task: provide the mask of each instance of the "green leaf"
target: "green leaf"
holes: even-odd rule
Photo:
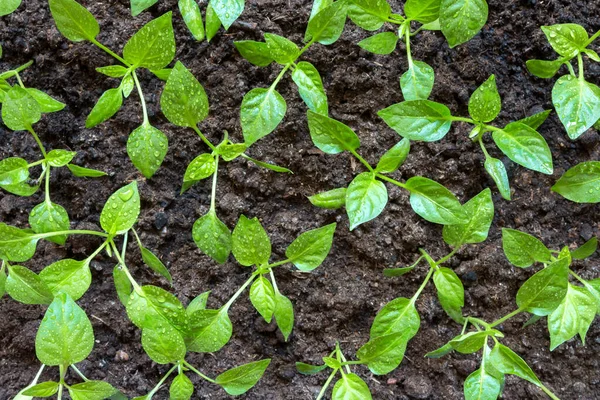
[[[276,304],[275,292],[271,282],[262,275],[259,275],[251,286],[249,295],[251,302],[255,308],[261,315],[267,323],[270,323],[274,313]]]
[[[4,185],[0,184],[0,188],[1,187],[8,192],[20,196],[27,197],[31,196],[39,190],[42,181],[38,181],[34,186],[30,185],[26,182],[21,182],[16,184]]]
[[[8,276],[5,285],[6,292],[15,300],[24,304],[50,304],[53,299],[52,292],[41,278],[33,272],[24,267],[15,265],[8,266]]]
[[[194,222],[192,233],[194,241],[200,250],[219,263],[222,264],[227,261],[232,248],[232,237],[231,232],[227,226],[218,218],[213,209]]]
[[[26,130],[30,129],[32,125],[39,121],[41,117],[41,108],[38,102],[24,89],[18,86],[13,86],[6,94],[2,102],[2,119],[5,125],[10,129],[14,131]]]
[[[452,269],[442,267],[435,270],[433,277],[434,284],[437,290],[438,298],[444,310],[452,319],[458,323],[464,323],[464,318],[462,314],[462,308],[464,305],[464,288],[460,279]]]
[[[542,26],[541,28],[553,48],[559,55],[570,58],[574,57],[586,47],[589,37],[586,31],[582,26],[575,24],[558,24],[550,26]]]
[[[403,139],[395,145],[384,154],[380,159],[375,170],[377,173],[381,173],[386,174],[395,172],[405,161],[410,151],[410,141],[407,139]]]
[[[510,201],[511,197],[510,186],[506,170],[504,163],[500,160],[490,156],[486,158],[484,165],[486,170],[495,182],[498,189],[503,198]]]
[[[561,58],[556,60],[536,60],[538,59],[529,60],[525,63],[530,73],[540,78],[548,79],[554,77],[566,60]]]
[[[526,233],[514,229],[502,228],[502,234],[503,250],[509,262],[514,265],[522,268],[526,268],[537,262],[547,263],[551,261],[551,254],[547,247],[538,239]]]
[[[7,276],[5,270],[6,267],[3,264],[0,268],[0,299],[3,297],[6,292],[6,284]]]
[[[550,175],[553,173],[553,165],[551,152],[544,138],[536,131],[530,127],[520,122],[514,122],[507,125],[504,129],[493,132],[493,140],[503,153],[507,155],[511,160],[529,169]]]
[[[147,178],[151,178],[160,167],[167,153],[168,145],[168,137],[162,132],[148,123],[144,123],[130,134],[127,143],[127,152],[135,167]]]
[[[195,40],[202,41],[205,37],[205,32],[200,9],[198,3],[194,0],[178,0],[178,6],[183,19],[188,29],[192,34]]]
[[[194,386],[190,379],[183,373],[179,373],[173,380],[171,384],[169,394],[171,400],[189,400],[193,394],[194,390]]]
[[[209,1],[208,5],[206,9],[206,35],[208,43],[215,36],[221,26],[221,22],[214,10],[212,4],[213,1]]]
[[[598,240],[595,236],[590,239],[584,244],[573,251],[571,251],[571,255],[573,259],[580,260],[586,259],[591,256],[596,252],[598,245]]]
[[[62,167],[66,165],[71,162],[73,158],[77,153],[72,151],[63,150],[57,149],[59,150],[53,150],[48,152],[45,158],[49,165],[53,167]]]
[[[338,359],[330,357],[323,357],[323,361],[329,368],[334,369],[340,369],[342,366],[341,367],[341,363]]]
[[[167,364],[174,363],[184,358],[186,353],[186,346],[183,338],[180,332],[173,326],[165,321],[154,321],[149,325],[145,326],[142,331],[142,345],[145,351],[152,360],[160,364]]]
[[[69,386],[68,389],[72,399],[75,400],[103,400],[109,398],[118,392],[113,386],[106,382],[102,381],[87,381],[85,382]]]
[[[345,206],[345,202],[347,189],[345,188],[339,188],[324,192],[308,197],[309,201],[314,205],[321,208],[330,209],[338,209]]]
[[[293,174],[293,172],[287,168],[279,166],[269,163],[260,161],[252,158],[246,155],[242,156],[247,160],[255,164],[260,167],[268,169],[276,172]]]
[[[441,3],[439,16],[441,29],[451,48],[466,42],[476,35],[487,22],[488,14],[488,5],[486,0],[442,0]]]
[[[257,218],[249,219],[242,214],[232,234],[232,251],[234,256],[239,263],[244,266],[250,266],[254,265],[259,266],[268,263],[271,253],[271,243],[269,237]]]
[[[420,317],[413,302],[409,299],[400,297],[393,300],[386,304],[379,312],[376,316],[372,324],[369,337],[374,338],[400,332],[406,335],[407,341],[415,336],[420,326]]]
[[[204,153],[195,158],[188,166],[184,175],[181,193],[185,192],[189,188],[196,183],[211,176],[215,172],[217,167],[215,158],[210,153]]]
[[[443,227],[443,237],[445,242],[454,247],[459,247],[464,244],[471,244],[484,242],[487,239],[489,230],[494,216],[494,205],[489,188],[484,190],[463,205],[463,209],[468,217],[467,223],[458,225],[448,225]]]
[[[65,104],[53,98],[47,94],[37,89],[33,88],[26,88],[27,92],[36,100],[40,107],[41,113],[49,113],[59,111],[65,108]]]
[[[275,292],[275,306],[274,315],[278,326],[284,338],[287,342],[293,329],[294,323],[294,311],[292,302],[285,296],[278,292]]]
[[[585,337],[588,330],[595,317],[597,310],[597,304],[595,299],[587,289],[579,287],[569,284],[567,292],[563,300],[560,304],[548,317],[548,328],[550,335],[550,350],[553,350],[568,340],[579,334],[582,341],[585,345]]]
[[[568,259],[564,258],[554,262],[547,267],[535,274],[524,283],[519,290],[516,297],[516,302],[520,309],[539,316],[543,316],[551,314],[561,303],[567,294],[568,287],[569,263]]]
[[[495,119],[501,111],[501,100],[496,83],[495,75],[491,75],[471,96],[468,106],[469,113],[474,120],[486,123]]]
[[[194,298],[188,305],[186,309],[186,313],[188,317],[192,315],[195,312],[199,310],[205,310],[207,305],[208,298],[210,294],[210,290],[206,292],[202,293]]]
[[[496,400],[500,395],[502,391],[504,380],[497,377],[488,371],[483,364],[479,369],[476,370],[467,377],[464,383],[464,392],[465,400]]]
[[[242,13],[244,9],[244,0],[210,0],[211,6],[226,30],[235,22]]]
[[[417,266],[413,265],[408,267],[392,268],[387,268],[383,270],[383,275],[387,277],[396,277],[404,275],[412,271]]]
[[[109,119],[118,112],[122,105],[123,99],[123,94],[121,88],[113,88],[104,92],[86,119],[86,128],[92,128]]]
[[[451,344],[449,343],[448,343],[443,346],[433,351],[429,352],[425,355],[425,357],[430,358],[440,358],[448,354],[454,350]]]
[[[86,40],[93,41],[100,31],[98,23],[92,14],[85,8],[73,0],[49,0],[50,11],[57,27],[61,34],[71,41],[78,42]]]
[[[306,364],[301,362],[297,362],[296,365],[296,369],[303,375],[314,375],[319,373],[327,368],[327,365],[316,365]]]
[[[243,143],[234,143],[228,142],[230,143],[224,143],[220,144],[217,148],[217,153],[226,161],[231,161],[235,159],[241,155],[247,149],[247,145]]]
[[[451,340],[449,343],[454,350],[462,354],[471,354],[476,352],[480,350],[485,344],[487,340],[488,336],[493,335],[495,331],[491,331],[485,330],[487,331],[468,332],[468,333],[459,335]]]
[[[442,139],[449,131],[452,123],[450,110],[445,105],[426,100],[412,100],[398,103],[379,111],[378,114],[390,128],[397,132],[401,136],[413,140],[417,140],[431,142]]]
[[[559,118],[565,127],[570,138],[575,140],[595,124],[600,118],[600,88],[596,85],[570,75],[566,75],[559,78],[555,84],[552,91],[552,100]]]
[[[60,205],[50,202],[45,201],[33,208],[29,216],[29,223],[35,233],[46,233],[64,231],[69,230],[70,226],[69,218],[66,210]],[[55,235],[46,239],[60,245],[64,245],[68,235]]]
[[[104,206],[100,216],[100,223],[102,228],[110,235],[122,234],[128,231],[136,223],[140,210],[140,198],[136,180],[113,193]]]
[[[391,372],[399,366],[403,359],[408,340],[404,332],[397,332],[384,336],[380,336],[372,339],[360,348],[357,352],[357,356],[361,362],[365,362],[370,370],[376,375],[383,375]]]
[[[541,383],[535,374],[522,358],[509,348],[499,343],[497,343],[492,350],[489,362],[496,369],[501,373],[515,375],[536,385],[541,387]]]
[[[37,243],[39,239],[34,237],[31,233],[5,224],[0,222],[0,259],[17,262],[23,262],[32,258],[35,252]]]
[[[420,100],[426,100],[430,95],[434,85],[435,77],[434,70],[427,63],[420,61],[414,61],[409,67],[409,69],[400,77],[400,85],[405,101]]]
[[[412,20],[414,20],[424,24],[430,23],[438,19],[440,11],[441,0],[407,0],[405,4],[404,9],[406,16]]]
[[[347,11],[346,9],[346,1],[335,1],[310,19],[306,30],[305,41],[314,41],[324,45],[330,45],[337,41],[342,34],[346,20]]]
[[[46,312],[36,335],[35,345],[37,358],[44,364],[49,366],[68,365],[77,363],[85,359],[90,353],[94,344],[94,337],[91,324],[85,313],[72,299],[67,293],[61,293],[56,296]]]
[[[240,112],[241,124],[244,138],[247,145],[251,145],[258,140],[274,131],[283,119],[287,110],[287,106],[283,97],[273,88],[268,89],[260,88],[255,88],[244,95]]]
[[[271,362],[271,358],[262,360],[242,365],[224,372],[215,378],[215,383],[219,385],[230,395],[234,396],[243,394],[253,387],[261,378]]]
[[[59,386],[59,382],[50,381],[46,381],[28,388],[21,393],[26,396],[36,397],[40,397],[44,398],[53,396],[58,390]]]
[[[270,53],[267,44],[268,43],[249,40],[242,41],[238,41],[234,42],[236,48],[242,57],[254,65],[261,67],[266,66],[270,64],[274,61]]]
[[[123,97],[128,98],[132,92],[135,86],[135,82],[131,74],[127,74],[122,80],[120,87],[122,91]]]
[[[352,0],[348,6],[348,16],[355,24],[364,29],[370,31],[374,31],[380,29],[390,16],[392,13],[391,7],[386,0]]]
[[[10,157],[0,161],[0,185],[13,185],[18,184],[25,181],[29,178],[29,167],[27,161],[21,158],[14,157]]]
[[[93,169],[86,168],[82,167],[72,164],[68,164],[67,166],[68,168],[74,176],[79,177],[94,177],[92,178],[105,176],[107,175],[105,172]]]
[[[413,177],[406,181],[405,185],[407,190],[411,191],[410,202],[413,210],[419,215],[428,221],[444,225],[464,224],[468,221],[468,217],[459,201],[456,198],[448,189],[436,182],[427,178],[418,177]]]
[[[317,15],[318,13],[326,8],[332,4],[333,4],[333,0],[314,0],[312,3],[311,13],[309,17],[309,21],[313,19],[313,17]]]
[[[89,266],[89,259],[79,261],[72,259],[64,259],[53,263],[42,270],[39,275],[41,279],[47,286],[55,297],[61,292],[67,293],[75,302],[82,297],[88,289],[91,283],[92,278]]]
[[[117,295],[122,304],[127,307],[132,291],[132,285],[124,270],[118,265],[113,268],[113,278]]]
[[[383,211],[388,200],[388,196],[386,186],[381,182],[375,179],[375,175],[369,171],[356,176],[349,186],[346,193],[346,208],[350,224],[350,231],[358,226],[375,218]]]
[[[22,1],[23,0],[4,0],[0,5],[0,16],[4,16],[13,13],[20,5]]]
[[[216,352],[226,345],[232,334],[232,324],[227,314],[226,310],[210,310],[200,310],[193,313],[189,317],[189,322],[190,334],[186,339],[186,343],[188,351],[199,352]]]
[[[297,87],[301,97],[310,110],[316,113],[324,115],[328,115],[328,102],[327,98],[320,75],[316,68],[311,64],[309,62],[301,61],[297,65],[292,74],[292,78]]]
[[[153,70],[159,70],[166,67],[173,59],[175,55],[175,41],[172,23],[172,12],[169,12],[149,22],[138,31],[132,37],[126,44],[123,50],[123,55],[124,59],[134,65],[135,68],[142,67]]]
[[[328,225],[302,233],[290,244],[286,250],[286,256],[300,271],[309,272],[320,266],[329,253],[332,245],[333,237],[337,225],[333,223]]]
[[[109,65],[111,66],[100,67],[96,68],[96,71],[110,77],[117,78],[124,77],[129,71],[128,69],[121,65]]]
[[[363,40],[358,43],[359,46],[365,50],[375,54],[385,55],[390,54],[395,50],[397,43],[399,39],[395,33],[391,32],[383,32],[374,35]]]
[[[138,290],[134,291],[126,306],[129,319],[137,326],[142,329],[148,327],[153,328],[158,324],[163,322],[172,325],[180,331],[185,331],[187,324],[187,318],[185,310],[182,304],[174,295],[159,287],[147,285],[142,287],[141,294]]]
[[[167,81],[169,76],[172,71],[172,69],[170,68],[162,68],[164,69],[156,70],[151,70],[152,73],[158,78],[163,81]]]
[[[286,38],[275,34],[265,33],[264,38],[271,58],[276,62],[282,65],[286,65],[295,61],[298,57],[300,53],[298,46]]]
[[[596,203],[600,202],[600,162],[596,161],[590,161],[581,163],[571,168],[552,186],[552,190],[569,200],[579,203]]]
[[[162,276],[166,279],[172,284],[172,277],[167,268],[157,256],[148,249],[142,246],[140,246],[141,253],[143,262],[155,272]]]
[[[332,396],[332,400],[371,400],[372,398],[370,391],[366,383],[357,375],[353,373],[348,374],[342,374],[342,376],[336,383],[333,389]]]
[[[356,150],[360,145],[360,141],[357,135],[347,126],[327,116],[318,114],[310,110],[307,113],[309,129],[312,140],[316,147],[328,154],[337,154],[346,150],[351,151]]]
[[[207,96],[203,87],[194,76],[182,63],[178,61],[169,76],[161,97],[161,109],[169,121],[176,125],[186,127],[195,127],[200,122],[205,119],[208,114],[209,108],[209,104]]]
[[[138,15],[145,10],[158,2],[158,0],[130,0],[131,6],[131,12],[134,17]]]

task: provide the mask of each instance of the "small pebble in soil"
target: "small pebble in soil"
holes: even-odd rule
[[[419,399],[425,399],[429,397],[432,392],[432,387],[431,382],[428,377],[420,375],[409,375],[404,381],[404,388],[407,395],[412,398]]]
[[[278,377],[282,379],[287,381],[291,381],[296,375],[296,369],[293,367],[286,367],[279,369],[277,372]]]
[[[156,228],[156,229],[160,230],[164,227],[165,227],[168,221],[168,219],[167,215],[163,212],[157,212],[155,215],[155,219],[154,224]]]
[[[389,378],[387,381],[387,385],[396,385],[398,382],[399,381],[395,378]]]
[[[127,362],[129,359],[129,354],[122,350],[118,350],[115,355],[115,358],[114,358],[116,362]]]

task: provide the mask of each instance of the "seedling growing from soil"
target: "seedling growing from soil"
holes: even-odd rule
[[[309,197],[312,204],[322,208],[335,209],[345,206],[349,219],[351,230],[364,223],[376,218],[385,208],[388,198],[387,189],[383,182],[391,183],[410,192],[410,203],[415,212],[428,221],[445,225],[463,224],[467,219],[466,213],[458,200],[449,190],[435,181],[420,176],[412,177],[404,183],[391,178],[387,175],[394,173],[404,162],[410,150],[409,139],[404,139],[387,151],[380,159],[376,167],[372,167],[370,163],[358,154],[357,150],[360,145],[360,140],[353,130],[344,124],[326,116],[309,111],[307,115],[311,138],[319,149],[328,154],[338,154],[348,150],[368,170],[356,176],[347,188],[338,188]]]
[[[306,44],[301,50],[297,45],[286,38],[275,34],[265,34],[265,42],[249,41],[239,41],[234,43],[241,55],[254,65],[261,67],[267,66],[274,62],[284,67],[268,89],[262,88],[254,88],[246,94],[242,102],[240,114],[242,131],[247,144],[251,144],[274,131],[283,119],[287,110],[286,100],[276,91],[276,87],[288,70],[292,70],[292,79],[298,88],[299,94],[310,110],[323,115],[328,115],[328,103],[319,72],[311,63],[304,61],[298,62],[299,57],[315,43],[326,45],[332,44],[339,39],[344,28],[346,17],[346,0],[332,3],[322,9],[311,18],[308,24],[305,37]]]
[[[166,80],[170,72],[166,67],[175,57],[175,42],[170,12],[146,24],[125,44],[122,57],[105,46],[96,39],[100,31],[99,24],[89,11],[73,0],[50,0],[49,5],[58,30],[68,39],[75,42],[89,41],[119,61],[123,65],[113,65],[97,68],[97,71],[112,78],[118,78],[122,80],[117,88],[107,90],[100,98],[87,118],[85,127],[92,128],[109,119],[120,110],[124,97],[127,98],[136,87],[141,102],[143,117],[142,125],[130,134],[127,145],[129,156],[135,166],[149,179],[161,165],[167,152],[168,140],[165,134],[150,124],[144,96],[136,71],[140,68],[148,69],[160,79]]]
[[[404,15],[394,13],[386,0],[348,0],[348,16],[358,26],[368,31],[377,31],[387,23],[398,26],[397,33],[391,32],[384,32],[378,33],[358,43],[361,48],[376,54],[391,54],[396,48],[398,41],[405,41],[408,64],[408,69],[399,80],[405,100],[424,100],[428,98],[433,88],[435,77],[434,70],[425,62],[413,60],[411,52],[411,37],[423,30],[435,31],[441,30],[452,48],[469,40],[478,33],[485,24],[488,16],[488,6],[486,0],[465,1],[459,0],[409,0],[404,3]],[[417,29],[412,30],[413,22],[420,24]]]
[[[285,339],[288,339],[293,328],[294,318],[293,306],[290,300],[279,291],[275,278],[274,269],[287,264],[292,264],[301,272],[310,272],[319,267],[330,252],[336,223],[302,233],[288,247],[285,254],[287,258],[281,261],[270,263],[271,253],[271,243],[269,237],[257,218],[249,219],[242,214],[229,240],[223,240],[224,236],[218,237],[195,231],[194,238],[200,247],[206,249],[207,254],[214,254],[213,258],[222,257],[226,260],[231,250],[238,263],[245,267],[254,267],[252,274],[227,303],[217,310],[205,310],[198,314],[197,324],[201,333],[197,342],[197,351],[210,352],[217,351],[229,341],[233,329],[227,312],[240,295],[250,286],[249,298],[254,307],[269,324],[274,318]]]
[[[494,74],[488,79],[471,96],[468,107],[471,118],[457,117],[452,115],[450,110],[445,105],[427,100],[410,100],[395,104],[378,112],[379,116],[395,131],[401,136],[410,140],[430,142],[441,140],[450,130],[453,122],[465,122],[474,126],[468,137],[474,142],[479,144],[485,156],[485,169],[495,182],[502,197],[510,201],[511,195],[507,172],[503,162],[489,154],[483,140],[484,134],[491,132],[493,140],[501,151],[514,162],[531,170],[550,175],[554,172],[551,152],[544,138],[536,130],[546,119],[551,111],[545,111],[515,122],[511,122],[502,129],[489,124],[499,115],[501,108],[501,102]]]
[[[36,354],[42,365],[32,384],[20,392],[16,399],[46,398],[56,395],[59,400],[63,398],[63,391],[68,390],[71,399],[102,399],[109,398],[119,392],[107,382],[87,379],[75,365],[88,357],[94,347],[94,336],[91,324],[86,314],[67,293],[59,292],[49,306],[37,332],[35,343]],[[59,377],[57,381],[51,380],[38,383],[45,366],[59,366]],[[65,379],[69,367],[84,381],[76,384],[68,384]]]
[[[184,21],[189,30],[197,41],[202,41],[205,37],[209,41],[213,38],[222,26],[227,30],[238,18],[244,10],[244,0],[209,0],[205,14],[205,23],[203,23],[202,15],[197,0],[178,0],[178,7]],[[133,16],[136,16],[145,10],[158,2],[158,0],[131,0],[131,11]]]
[[[596,85],[585,80],[583,55],[595,62],[600,62],[600,56],[589,47],[600,35],[600,30],[590,37],[584,28],[577,24],[558,24],[554,25],[541,27],[550,44],[559,56],[556,60],[527,60],[527,69],[534,75],[541,78],[551,78],[555,76],[564,64],[568,67],[569,74],[561,76],[556,82],[552,91],[552,101],[559,117],[571,139],[575,140],[600,120],[600,88]],[[576,58],[577,60],[578,72],[576,73],[571,62]]]

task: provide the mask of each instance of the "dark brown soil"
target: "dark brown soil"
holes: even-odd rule
[[[217,354],[193,355],[188,359],[212,376],[240,364],[267,357],[274,359],[262,381],[243,399],[314,399],[326,376],[308,377],[295,373],[294,361],[317,362],[339,342],[348,356],[368,340],[369,325],[381,306],[397,296],[412,297],[425,275],[424,267],[402,278],[385,279],[380,270],[413,262],[420,246],[439,257],[450,251],[441,239],[442,228],[419,219],[409,207],[407,193],[390,186],[390,203],[379,218],[349,233],[345,213],[311,207],[305,196],[347,184],[360,169],[347,154],[332,157],[316,151],[309,137],[305,109],[288,75],[278,87],[288,103],[288,114],[278,130],[251,148],[252,156],[292,168],[294,175],[275,174],[238,160],[222,167],[218,191],[218,214],[232,228],[240,214],[259,217],[273,240],[275,256],[282,256],[285,248],[300,232],[335,221],[339,223],[331,255],[314,273],[300,275],[287,268],[276,271],[280,289],[294,301],[297,320],[291,340],[286,344],[274,326],[266,326],[244,297],[232,307],[233,339]],[[114,61],[89,43],[70,43],[56,31],[45,0],[26,0],[17,12],[0,20],[0,39],[5,51],[0,70],[6,70],[31,59],[36,63],[22,75],[27,85],[47,91],[67,104],[66,110],[45,116],[35,127],[47,147],[77,150],[76,164],[108,171],[109,176],[101,179],[79,179],[62,170],[52,174],[52,199],[68,210],[75,228],[96,228],[103,203],[114,190],[134,179],[139,180],[143,202],[139,228],[143,241],[165,261],[174,276],[173,292],[185,303],[203,291],[213,290],[209,306],[221,306],[248,277],[248,270],[232,262],[219,267],[197,249],[191,238],[192,223],[209,208],[210,182],[199,183],[183,196],[178,195],[185,165],[206,148],[193,132],[170,125],[158,110],[162,83],[146,72],[141,76],[153,124],[169,135],[170,149],[164,164],[153,179],[145,181],[128,160],[125,148],[127,135],[141,123],[141,109],[134,94],[115,118],[95,129],[84,129],[85,118],[101,93],[117,83],[93,70]],[[467,44],[450,50],[440,33],[420,33],[413,42],[414,57],[435,67],[437,79],[432,99],[447,104],[457,115],[466,115],[469,94],[491,74],[496,74],[504,106],[499,125],[551,107],[552,80],[535,79],[525,70],[526,59],[554,56],[539,27],[545,24],[577,22],[591,32],[600,28],[600,2],[577,0],[491,0],[489,20],[483,31]],[[517,287],[534,272],[509,266],[501,249],[500,227],[524,229],[554,248],[577,244],[599,233],[598,206],[573,204],[552,193],[549,188],[569,166],[600,157],[599,133],[589,132],[576,142],[569,141],[555,114],[540,129],[553,151],[556,173],[550,177],[510,164],[509,175],[515,191],[513,202],[503,201],[494,188],[496,216],[487,242],[465,248],[447,264],[461,276],[466,288],[466,314],[493,320],[514,310]],[[280,67],[257,68],[244,61],[234,49],[233,40],[262,40],[263,32],[273,32],[301,42],[312,3],[308,0],[249,0],[239,22],[208,44],[193,42],[176,11],[177,56],[204,85],[211,103],[210,116],[199,127],[215,143],[225,130],[240,141],[239,108],[243,95],[252,88],[269,86]],[[362,139],[362,154],[372,162],[400,138],[375,115],[378,110],[402,100],[398,79],[407,66],[403,49],[389,56],[373,56],[355,45],[368,34],[349,22],[340,41],[330,46],[315,45],[303,56],[321,71],[334,117],[350,125]],[[90,378],[107,380],[129,396],[144,395],[167,369],[152,362],[141,349],[139,330],[130,323],[115,294],[111,273],[115,261],[100,257],[93,262],[93,286],[79,302],[92,319],[97,343],[90,357],[79,366]],[[364,367],[355,368],[370,386],[374,399],[460,399],[464,378],[477,367],[478,356],[453,355],[435,361],[422,357],[461,331],[442,311],[430,286],[417,302],[423,326],[410,345],[401,367],[387,376],[374,376]],[[507,344],[525,358],[541,379],[562,399],[600,399],[600,324],[597,319],[589,331],[586,347],[572,340],[551,353],[545,322],[522,329],[523,315],[503,325]],[[482,153],[467,139],[468,128],[457,124],[443,141],[430,144],[416,143],[398,178],[424,175],[448,186],[463,202],[493,184],[484,171]],[[0,303],[0,399],[7,399],[30,382],[38,368],[33,341],[45,307],[22,305],[5,297]],[[176,7],[176,0],[161,0],[157,6],[135,18],[130,17],[127,0],[82,1],[101,22],[101,41],[117,51],[142,24]],[[34,259],[25,264],[36,271],[64,256],[82,258],[98,245],[92,238],[71,238],[65,247],[42,242]],[[0,221],[26,227],[28,211],[42,200],[39,193],[28,199],[0,193]],[[19,155],[33,161],[38,155],[34,141],[24,132],[13,133],[0,128],[0,158]],[[532,385],[509,376],[503,399],[542,399],[546,397]],[[147,271],[133,247],[130,262],[135,276],[144,283],[164,286],[164,281]],[[217,387],[193,378],[197,385],[196,398],[225,399],[225,393]],[[574,266],[585,277],[600,277],[597,257]],[[599,83],[598,63],[587,70],[590,81]],[[115,360],[117,350],[129,354],[128,362]],[[154,398],[167,399],[165,388]],[[394,9],[400,11],[402,2],[394,1]]]

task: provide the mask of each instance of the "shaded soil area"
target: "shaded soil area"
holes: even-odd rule
[[[313,399],[327,376],[304,377],[295,372],[295,361],[317,362],[332,351],[337,339],[349,357],[367,340],[371,323],[379,308],[397,296],[412,297],[426,274],[424,265],[402,278],[383,278],[382,268],[411,264],[421,246],[440,258],[450,251],[441,238],[442,227],[422,221],[410,208],[407,192],[389,186],[390,202],[381,216],[351,232],[344,212],[316,209],[305,196],[348,184],[362,168],[347,154],[328,156],[315,149],[308,133],[304,106],[288,74],[277,88],[289,103],[286,118],[275,132],[253,146],[249,154],[291,168],[295,175],[278,174],[240,161],[222,164],[219,177],[217,213],[232,228],[240,214],[259,217],[273,241],[274,259],[281,259],[288,244],[301,232],[335,221],[339,222],[332,251],[323,265],[311,274],[300,274],[287,267],[276,270],[279,287],[295,304],[296,324],[290,341],[286,343],[273,325],[265,324],[244,295],[230,310],[235,332],[230,343],[217,354],[192,355],[187,359],[211,377],[236,365],[268,357],[274,360],[261,382],[242,399]],[[51,199],[67,208],[74,228],[97,229],[101,207],[114,190],[137,178],[143,202],[139,228],[143,242],[166,262],[174,278],[172,290],[185,304],[201,292],[211,289],[210,308],[222,305],[250,275],[248,270],[231,261],[219,267],[196,248],[191,235],[192,223],[209,209],[210,182],[204,181],[179,196],[180,185],[187,163],[207,149],[193,131],[171,126],[158,109],[163,83],[147,72],[140,74],[152,123],[168,135],[171,147],[162,167],[151,180],[144,180],[125,154],[127,135],[141,123],[141,107],[134,93],[116,117],[94,129],[85,129],[85,118],[102,92],[118,83],[95,72],[96,67],[112,64],[112,59],[89,43],[70,43],[57,32],[45,1],[25,0],[17,12],[0,20],[0,41],[4,49],[0,70],[6,70],[33,59],[36,63],[22,74],[26,86],[42,89],[66,103],[66,110],[45,116],[35,127],[47,147],[77,150],[76,164],[106,171],[110,175],[100,179],[74,178],[66,169],[54,171],[51,182]],[[600,28],[600,2],[545,0],[490,0],[490,18],[483,31],[467,44],[451,50],[440,33],[420,33],[413,41],[413,57],[434,66],[437,80],[431,99],[447,104],[456,115],[466,116],[469,96],[490,74],[496,74],[504,108],[497,122],[503,124],[552,107],[550,95],[554,80],[535,79],[525,68],[526,59],[555,57],[539,26],[576,21],[592,32]],[[599,233],[598,206],[573,204],[551,192],[549,188],[567,168],[580,162],[600,158],[600,136],[592,130],[575,143],[569,140],[555,113],[540,129],[552,149],[556,173],[549,177],[508,163],[515,200],[507,202],[493,189],[496,213],[488,241],[464,248],[449,263],[466,285],[465,313],[492,321],[514,310],[517,289],[534,271],[510,267],[502,252],[500,228],[507,227],[524,230],[539,237],[552,248],[578,244]],[[199,127],[216,144],[225,129],[240,142],[239,109],[243,95],[254,87],[268,87],[281,67],[256,68],[241,58],[233,46],[233,40],[261,39],[264,32],[274,32],[301,43],[311,7],[309,0],[249,0],[239,21],[227,33],[221,32],[210,44],[194,42],[175,10],[177,57],[192,71],[206,89],[211,104],[209,116]],[[355,45],[368,34],[349,22],[340,41],[330,46],[315,45],[302,57],[320,70],[330,102],[331,116],[351,126],[362,140],[361,154],[372,163],[400,138],[378,118],[376,111],[402,100],[398,79],[408,65],[402,46],[390,56],[374,56]],[[130,323],[113,287],[112,271],[115,261],[101,255],[92,262],[93,286],[79,302],[91,318],[96,338],[95,349],[79,368],[92,379],[105,379],[132,397],[147,393],[167,369],[150,361],[141,348],[139,330]],[[460,328],[445,315],[429,285],[416,304],[423,321],[418,335],[410,342],[403,365],[387,376],[375,376],[362,366],[354,369],[369,385],[375,399],[460,399],[464,379],[477,368],[478,356],[451,355],[435,361],[422,356],[460,333]],[[561,399],[600,399],[600,323],[597,319],[590,328],[585,348],[574,339],[550,353],[548,332],[544,322],[522,329],[523,315],[502,325],[506,343],[519,353]],[[439,181],[465,201],[493,183],[485,173],[480,149],[468,139],[468,127],[457,123],[442,142],[415,143],[404,167],[395,175],[401,180],[418,174]],[[4,296],[0,303],[0,399],[8,399],[30,382],[39,367],[33,343],[45,307],[21,305]],[[118,51],[142,24],[176,7],[176,0],[162,0],[148,11],[132,19],[126,0],[82,1],[101,22],[100,41]],[[36,271],[63,257],[83,258],[99,245],[95,239],[76,236],[63,247],[48,242],[40,243],[36,257],[25,265]],[[0,221],[26,228],[28,210],[43,200],[40,193],[24,199],[3,192],[0,196]],[[0,125],[0,158],[18,155],[32,161],[39,159],[35,142],[26,132],[12,132]],[[503,399],[542,399],[546,396],[532,385],[509,376]],[[132,246],[129,261],[134,276],[142,283],[169,287],[142,265],[138,252]],[[221,399],[229,398],[219,387],[193,379],[197,390],[194,398]],[[585,278],[600,276],[597,256],[573,266]],[[600,64],[586,70],[589,81],[599,83]],[[128,353],[128,361],[114,359],[118,350]],[[393,9],[401,12],[402,1],[393,1]],[[58,372],[50,368],[43,376],[56,377]],[[165,388],[155,398],[168,398]],[[501,155],[490,141],[492,155]]]

